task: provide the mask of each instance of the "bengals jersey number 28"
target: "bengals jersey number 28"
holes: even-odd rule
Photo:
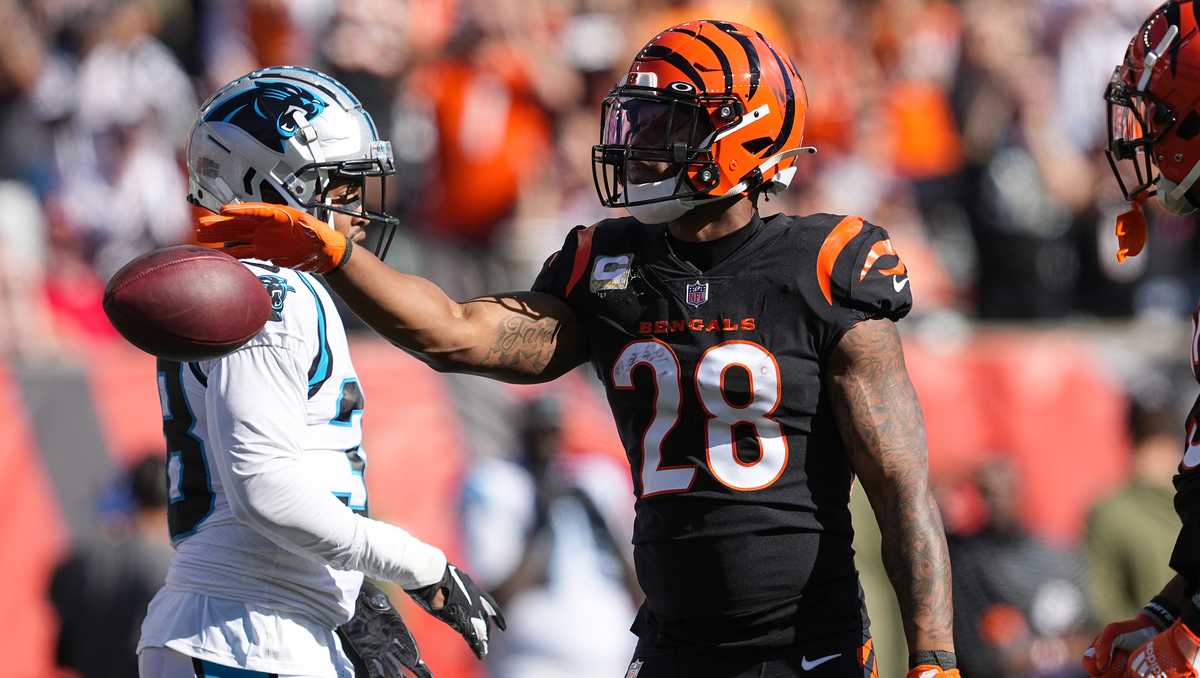
[[[852,558],[848,494],[853,476],[822,383],[825,358],[846,330],[866,317],[902,318],[913,302],[907,272],[884,230],[859,218],[820,214],[802,218],[779,215],[752,221],[753,236],[726,258],[704,272],[674,252],[665,226],[645,226],[631,219],[614,219],[572,231],[533,285],[535,290],[560,296],[576,311],[588,338],[591,363],[605,387],[631,467],[636,495],[635,560],[647,601],[634,628],[667,644],[692,642],[719,646],[786,645],[805,635],[865,630],[866,623]]]

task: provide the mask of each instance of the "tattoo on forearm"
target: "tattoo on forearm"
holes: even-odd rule
[[[952,610],[950,568],[942,524],[932,496],[926,492],[901,499],[886,512],[889,519],[882,521],[881,530],[885,535],[883,547],[883,558],[906,617],[906,635],[912,639],[910,643],[924,645],[934,642],[952,643]],[[917,638],[928,639],[919,644]]]
[[[470,328],[457,344],[462,348],[447,351],[445,360],[440,363],[445,369],[478,374],[515,383],[540,383],[558,377],[586,360],[587,346],[571,309],[561,300],[549,295],[533,292],[514,292],[508,294],[475,298],[461,305],[465,327]]]
[[[883,558],[903,613],[907,638],[911,649],[940,649],[953,647],[950,563],[941,519],[928,484],[927,453],[922,413],[905,368],[899,336],[889,321],[867,321],[846,334],[836,349],[830,375],[836,418],[854,466],[871,498],[883,537]]]
[[[552,320],[544,318],[534,318],[523,315],[514,314],[502,320],[497,329],[495,340],[489,349],[485,361],[486,366],[539,370],[545,367],[553,356],[558,330],[558,324]]]

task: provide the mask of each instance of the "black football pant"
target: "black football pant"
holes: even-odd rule
[[[645,647],[640,642],[625,678],[877,678],[878,674],[872,643],[869,639],[866,643],[851,642],[813,643],[785,648],[763,648],[727,650],[665,649]]]

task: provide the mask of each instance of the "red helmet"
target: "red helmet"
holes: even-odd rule
[[[625,77],[603,100],[601,143],[593,147],[593,173],[600,201],[607,207],[625,207],[644,223],[660,223],[677,218],[697,205],[762,189],[783,190],[794,176],[796,156],[815,149],[801,147],[807,104],[806,90],[794,63],[765,39],[762,34],[744,25],[714,20],[689,21],[662,31],[639,51]]]
[[[1200,25],[1200,3],[1196,0],[1171,0],[1154,11],[1131,41],[1123,63],[1117,67],[1105,93],[1108,109],[1109,140],[1106,155],[1126,199],[1134,203],[1135,209],[1147,198],[1157,194],[1165,208],[1184,215],[1198,209],[1186,195],[1200,177],[1200,44],[1197,38]],[[1144,242],[1144,226],[1139,219],[1132,232],[1122,233],[1122,224],[1118,223],[1118,235],[1122,237],[1120,258],[1137,254]]]

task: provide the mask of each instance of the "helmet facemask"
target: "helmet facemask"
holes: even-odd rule
[[[1136,206],[1156,194],[1166,209],[1177,214],[1189,214],[1198,208],[1189,195],[1200,178],[1200,149],[1193,140],[1200,132],[1200,117],[1195,109],[1196,55],[1195,45],[1196,27],[1200,20],[1200,3],[1189,1],[1166,3],[1153,13],[1130,43],[1124,62],[1115,72],[1107,88],[1109,142],[1107,156],[1124,196]],[[1183,5],[1191,4],[1190,14],[1183,13]]]
[[[625,207],[642,223],[670,222],[700,205],[738,200],[748,195],[784,190],[795,174],[796,157],[816,150],[801,146],[807,102],[804,85],[794,63],[751,27],[724,21],[692,20],[662,30],[637,53],[627,73],[603,101],[600,143],[593,147],[593,171],[598,197],[606,207]]]
[[[712,153],[712,145],[721,131],[737,125],[741,118],[741,104],[734,95],[697,96],[693,90],[680,88],[683,83],[675,83],[667,90],[635,86],[616,87],[605,99],[602,106],[601,143],[593,147],[593,177],[602,205],[613,208],[626,207],[636,218],[647,223],[659,223],[677,218],[696,205],[725,197],[708,194],[719,182],[719,169]],[[650,209],[637,208],[652,205],[658,206]]]
[[[1128,202],[1140,202],[1156,194],[1159,177],[1154,166],[1154,148],[1174,126],[1177,120],[1171,107],[1147,91],[1139,91],[1125,83],[1122,77],[1122,68],[1118,67],[1105,92],[1105,99],[1108,104],[1107,126],[1109,140],[1105,151],[1107,159],[1124,197]]]
[[[390,143],[381,139],[373,121],[358,99],[333,78],[309,68],[282,66],[256,70],[223,86],[202,105],[188,142],[189,201],[214,212],[233,202],[258,201],[281,204],[305,211],[332,225],[335,212],[367,221],[366,243],[381,259],[386,255],[399,221],[386,213],[385,181],[396,172]]]
[[[304,195],[306,186],[314,187],[308,200],[297,199],[297,203],[305,210],[332,226],[333,213],[339,213],[366,220],[372,227],[367,230],[367,245],[380,260],[385,258],[399,224],[399,220],[387,213],[386,189],[387,177],[396,173],[390,141],[374,141],[366,158],[312,163],[299,168],[290,184],[294,194]],[[348,203],[335,201],[332,195],[336,190],[347,186],[357,189],[356,198]],[[376,209],[368,207],[374,194],[379,196],[374,202]],[[369,184],[377,184],[377,191],[368,191]]]

